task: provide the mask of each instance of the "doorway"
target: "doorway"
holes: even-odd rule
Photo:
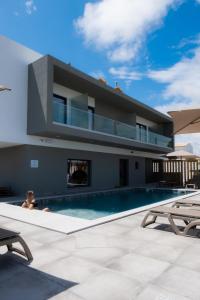
[[[119,168],[120,174],[119,173],[120,177],[120,186],[127,186],[129,183],[129,160],[127,159],[120,159],[119,166],[120,164]]]

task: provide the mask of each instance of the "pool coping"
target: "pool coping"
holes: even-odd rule
[[[196,196],[196,195],[200,195],[200,190],[187,189],[187,191],[193,191],[193,193],[179,196],[171,198],[151,204],[143,206],[122,212],[103,217],[93,220],[89,220],[68,216],[63,215],[55,213],[41,211],[39,210],[28,210],[11,204],[5,203],[0,203],[0,216],[1,216],[16,220],[33,225],[34,225],[55,231],[67,234],[71,234],[83,230],[119,219],[142,212],[161,205],[165,205],[173,202],[178,200]],[[186,191],[185,189],[153,188],[148,189],[158,189]]]

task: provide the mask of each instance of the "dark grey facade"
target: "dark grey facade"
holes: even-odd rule
[[[93,143],[130,149],[134,149],[158,153],[169,153],[173,148],[173,124],[170,118],[151,108],[124,94],[116,91],[110,87],[66,64],[50,56],[46,56],[29,65],[28,102],[28,116],[27,133],[31,135],[35,135],[78,141]],[[79,108],[83,111],[87,111],[87,96],[95,97],[95,113],[104,117],[113,119],[117,122],[123,122],[123,126],[125,125],[136,126],[136,116],[152,121],[157,125],[151,130],[155,130],[158,135],[163,135],[163,137],[171,139],[171,143],[166,147],[161,144],[145,143],[141,143],[134,139],[125,138],[115,135],[105,134],[101,132],[88,130],[84,130],[78,127],[71,126],[55,123],[53,117],[53,84],[55,83],[82,93],[79,99],[75,98],[71,100],[74,107]]]
[[[137,186],[145,184],[145,158],[110,154],[85,151],[61,149],[55,148],[36,146],[17,146],[15,147],[0,149],[0,186],[10,186],[16,194],[24,195],[27,190],[34,190],[36,195],[43,196],[58,194],[76,193],[82,191],[92,191],[119,187],[120,182],[119,167],[119,163],[120,159],[127,159],[129,167],[129,182],[128,186]],[[91,160],[91,186],[79,188],[81,187],[71,188],[67,187],[67,159],[76,159]],[[30,164],[31,160],[38,160],[39,163],[38,168],[31,168]],[[137,161],[138,169],[134,168]]]
[[[10,186],[16,194],[25,194],[27,190],[34,190],[36,194],[42,196],[49,195],[73,193],[84,191],[93,191],[105,189],[112,189],[123,185],[130,186],[144,185],[146,181],[147,167],[147,159],[140,157],[133,157],[135,151],[141,151],[150,154],[164,154],[170,152],[173,148],[173,124],[170,118],[115,89],[100,81],[95,79],[60,61],[50,56],[45,56],[29,65],[28,75],[28,101],[27,124],[27,134],[44,138],[48,137],[56,139],[87,143],[87,147],[90,151],[84,151],[80,149],[73,150],[60,148],[26,145],[0,149],[0,186]],[[84,186],[85,182],[76,182],[72,177],[76,170],[76,166],[68,164],[69,159],[90,161],[90,186]],[[98,145],[111,146],[120,153],[119,148],[128,149],[129,156],[96,152],[92,151],[92,144]],[[66,99],[61,95],[55,95],[55,90],[58,86],[60,90],[69,93]],[[79,174],[85,172],[87,179],[87,171],[79,170]],[[33,166],[33,161],[38,162],[38,166]],[[91,112],[91,102],[94,105]],[[123,180],[127,176],[127,183]],[[138,122],[146,122],[146,125]],[[60,104],[61,99],[65,102]],[[58,110],[55,106],[59,104]]]

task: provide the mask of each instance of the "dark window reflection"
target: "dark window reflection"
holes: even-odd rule
[[[72,159],[68,160],[68,168],[67,181],[67,185],[70,187],[82,186],[86,186],[90,185],[90,161],[84,160],[79,160]]]

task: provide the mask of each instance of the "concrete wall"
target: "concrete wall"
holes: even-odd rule
[[[0,163],[1,167],[0,172],[0,186],[10,186],[18,194],[24,194],[27,190],[32,189],[39,195],[43,195],[65,193],[69,193],[81,191],[105,189],[113,188],[119,185],[119,159],[122,158],[129,159],[129,185],[132,186],[141,185],[145,183],[145,158],[131,157],[121,155],[117,155],[105,153],[97,153],[86,151],[71,150],[45,147],[31,146],[18,146],[6,149],[0,149]],[[67,188],[67,183],[66,179],[67,175],[67,159],[71,159],[69,158],[91,160],[91,186],[82,188]],[[30,168],[30,160],[39,160],[39,168]],[[139,169],[135,170],[135,161],[137,161],[139,165]]]

